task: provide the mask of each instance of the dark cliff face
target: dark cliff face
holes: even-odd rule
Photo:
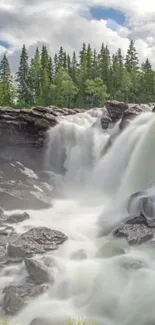
[[[40,107],[29,110],[17,110],[5,107],[0,109],[0,206],[6,209],[12,210],[13,209],[23,209],[30,208],[35,209],[46,208],[51,205],[51,199],[53,188],[49,183],[49,177],[43,174],[45,153],[48,140],[46,135],[49,128],[55,126],[58,122],[58,116],[75,114],[82,111],[77,109],[72,110],[70,109],[60,109],[56,107]]]
[[[39,170],[43,168],[44,151],[46,148],[47,141],[46,138],[46,131],[51,127],[55,126],[58,122],[57,117],[61,115],[68,115],[75,114],[81,111],[77,109],[72,110],[70,109],[60,109],[56,107],[39,107],[29,110],[17,110],[9,108],[1,108],[0,111],[0,162],[10,162],[19,161],[25,165],[30,168]]]

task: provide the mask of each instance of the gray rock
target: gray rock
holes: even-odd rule
[[[110,117],[111,116],[105,116],[101,118],[101,125],[103,129],[107,129],[108,128],[110,123],[112,123],[112,121]]]
[[[7,223],[11,223],[11,224],[15,223],[22,222],[25,220],[29,219],[30,217],[28,213],[26,212],[22,212],[24,213],[14,213],[9,216],[8,217],[6,220]]]
[[[144,111],[142,107],[139,106],[141,105],[132,105],[134,106],[130,106],[127,110],[125,110],[122,116],[122,118],[119,126],[122,131],[128,124],[129,124],[131,120],[138,116],[138,115]]]
[[[109,115],[113,123],[116,123],[122,116],[125,110],[126,111],[129,107],[130,106],[126,103],[113,100],[109,101],[111,100],[105,102],[105,106],[107,109]]]
[[[28,324],[31,325],[51,325],[51,322],[48,320],[44,318],[35,318]]]
[[[87,254],[85,250],[83,249],[81,249],[77,251],[72,254],[71,258],[75,260],[82,260],[87,259]]]
[[[21,310],[26,304],[30,302],[31,299],[40,295],[44,293],[48,288],[48,286],[35,286],[31,284],[24,284],[26,285],[15,286],[11,285],[7,287],[5,287],[3,291],[4,295],[3,301],[2,303],[2,307],[6,314],[15,314]]]
[[[137,260],[138,261],[133,261],[123,262],[121,266],[126,269],[133,270],[137,270],[143,268],[147,268],[148,266],[146,262],[145,261]]]
[[[143,224],[124,224],[114,231],[114,236],[119,238],[121,237],[125,237],[130,245],[138,245],[143,243],[153,238],[153,234],[152,230]]]
[[[49,276],[48,269],[43,263],[43,262],[32,259],[25,258],[25,265],[28,273],[30,277],[34,282],[38,284],[42,284],[49,281]]]
[[[40,227],[36,228],[33,228],[21,235],[20,235],[18,239],[8,245],[8,254],[9,256],[18,257],[24,257],[29,255],[45,253],[45,251],[52,250],[56,250],[63,242],[67,240],[67,236],[61,232],[56,230],[54,230],[44,227]]]

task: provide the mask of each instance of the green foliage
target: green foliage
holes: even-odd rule
[[[14,97],[13,85],[12,76],[11,76],[9,63],[7,58],[5,54],[1,62],[0,67],[0,103],[1,107],[2,105],[4,106],[8,105],[8,106],[12,104]]]
[[[32,102],[33,102],[33,93],[31,89],[31,80],[29,71],[28,56],[27,50],[24,44],[23,46],[20,58],[19,68],[17,73],[17,77],[16,79],[18,87],[17,88],[17,94],[18,100],[23,102],[29,104]]]
[[[0,106],[8,105],[17,108],[29,108],[35,105],[40,105],[45,106],[50,105],[54,105],[62,107],[84,107],[103,106],[106,98],[129,102],[142,103],[155,102],[155,74],[148,59],[140,65],[138,56],[133,39],[130,43],[125,57],[123,57],[120,47],[115,54],[111,55],[108,46],[103,43],[98,54],[96,49],[92,49],[91,44],[87,44],[83,43],[81,49],[78,54],[74,51],[72,55],[67,54],[62,45],[57,53],[52,58],[49,54],[47,48],[44,44],[40,52],[37,47],[33,58],[29,61],[27,50],[25,45],[23,45],[21,53],[18,72],[16,74],[16,83],[14,83],[10,71],[9,63],[5,54],[0,64]]]
[[[104,102],[105,100],[108,96],[107,92],[107,88],[105,84],[103,82],[101,78],[96,78],[93,80],[87,79],[85,83],[85,90],[87,97],[87,101],[88,107],[92,107],[96,106],[98,107],[102,107],[104,106]]]

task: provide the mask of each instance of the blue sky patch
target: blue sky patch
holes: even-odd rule
[[[116,25],[124,25],[125,23],[125,15],[119,11],[111,8],[106,8],[99,6],[95,6],[97,7],[93,7],[90,9],[91,15],[94,19],[101,20],[101,19],[106,20],[112,21],[116,22]],[[109,27],[110,29],[110,26]]]
[[[0,46],[2,46],[6,48],[7,50],[10,46],[10,44],[2,40],[0,40]]]

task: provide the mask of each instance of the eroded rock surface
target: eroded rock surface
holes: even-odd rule
[[[7,314],[11,314],[11,315],[15,314],[21,310],[25,305],[29,303],[31,299],[40,295],[44,293],[48,288],[48,286],[37,286],[33,284],[23,284],[25,285],[14,286],[12,285],[5,287],[3,291],[4,295],[4,296],[2,304],[3,309],[6,313]]]
[[[26,167],[19,162],[10,163],[4,162],[6,163],[0,165],[0,206],[6,210],[23,209],[43,209],[47,208],[51,206],[51,201],[53,186],[48,183],[34,171]],[[0,211],[0,216],[2,216],[4,210]]]
[[[130,245],[138,245],[143,243],[153,238],[153,233],[152,229],[149,228],[143,224],[124,224],[116,230],[115,229],[114,235],[117,237],[125,237]]]
[[[31,279],[37,284],[42,284],[49,281],[50,277],[49,276],[48,268],[45,266],[43,262],[34,259],[30,259],[26,258],[25,261],[25,265],[28,273]]]
[[[135,216],[130,216],[126,218],[125,219],[123,223],[115,229],[114,234],[115,237],[125,237],[129,243],[129,244],[134,245],[138,244],[138,245],[148,241],[152,239],[153,237],[153,228],[155,228],[155,218],[151,219],[147,218],[146,216],[141,213],[139,215]]]
[[[31,255],[45,253],[46,251],[58,249],[59,245],[63,244],[67,239],[66,235],[59,231],[50,229],[45,227],[40,227],[36,228],[33,228],[21,235],[20,235],[18,239],[8,245],[8,255],[15,257],[23,257]]]

